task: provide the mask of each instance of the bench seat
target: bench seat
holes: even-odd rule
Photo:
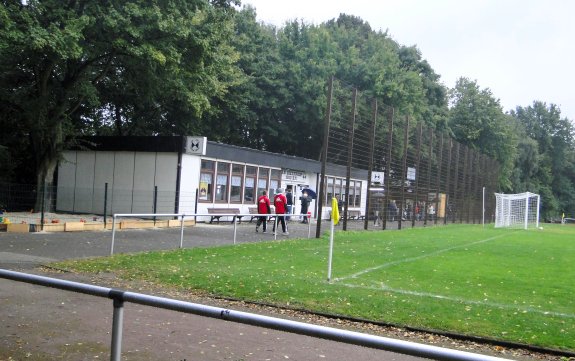
[[[235,214],[239,214],[241,209],[237,208],[208,208],[208,214],[210,214],[211,218],[209,223],[212,224],[215,218],[215,221],[216,219],[219,225],[220,218],[224,215]],[[239,223],[241,223],[242,215],[238,215],[233,217],[231,222],[234,223],[234,218],[238,217]]]
[[[258,208],[256,207],[249,207],[249,213],[252,214],[252,215],[249,222],[251,223],[253,220],[258,218],[260,216],[256,215],[258,214]],[[272,206],[272,214],[270,214],[268,218],[268,222],[273,220],[275,217],[274,213],[273,215],[274,208]]]

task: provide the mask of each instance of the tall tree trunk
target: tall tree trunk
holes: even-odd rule
[[[31,144],[35,162],[36,178],[36,199],[34,209],[39,211],[42,207],[42,201],[44,197],[44,207],[47,211],[53,206],[51,197],[54,181],[54,175],[64,144],[62,129],[62,122],[58,120],[39,120],[37,124],[42,126],[36,126],[30,133]],[[44,189],[48,190],[46,196],[44,196]]]
[[[54,189],[54,176],[58,162],[58,158],[54,158],[52,159],[45,159],[37,170],[36,191],[36,198],[34,210],[41,211],[43,207],[45,211],[54,211],[55,206],[54,199],[55,194]]]

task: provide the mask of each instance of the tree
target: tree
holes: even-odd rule
[[[472,81],[466,78],[460,78],[456,83],[455,88],[450,91],[450,106],[448,123],[449,129],[457,141],[498,161],[501,166],[500,179],[500,187],[504,190],[511,190],[511,175],[515,158],[517,140],[512,131],[509,116],[503,113],[499,100],[494,98],[489,89],[480,89],[476,81]]]
[[[214,6],[205,0],[180,1],[125,1],[120,3],[84,1],[74,1],[64,4],[55,0],[31,0],[25,3],[13,0],[3,2],[0,12],[1,25],[0,32],[0,99],[5,111],[1,116],[1,123],[19,124],[14,128],[14,138],[23,137],[29,140],[29,152],[38,184],[51,182],[60,153],[78,133],[90,129],[116,127],[118,134],[125,134],[125,127],[140,128],[130,133],[156,134],[162,132],[172,134],[192,128],[186,116],[192,114],[199,120],[202,113],[210,109],[210,98],[223,95],[234,80],[236,54],[226,41],[230,28],[229,18],[233,10],[231,1],[216,1]]]
[[[277,30],[275,26],[262,24],[257,22],[255,8],[248,5],[236,14],[234,34],[232,41],[232,45],[239,53],[238,65],[242,71],[242,78],[230,88],[225,98],[218,99],[214,101],[215,112],[206,115],[206,124],[219,124],[211,129],[204,129],[204,133],[212,139],[232,144],[265,150],[273,148],[274,141],[269,141],[270,135],[280,138],[275,130],[281,112],[285,107],[285,101],[286,91],[284,70],[278,50]]]
[[[516,180],[515,187],[520,190],[526,186],[531,186],[534,192],[538,192],[542,194],[543,214],[547,219],[559,218],[563,212],[570,214],[575,214],[575,186],[572,181],[575,177],[575,130],[573,125],[567,118],[561,118],[560,109],[554,104],[547,105],[539,101],[535,101],[530,107],[518,107],[510,113],[516,120],[526,141],[521,143],[531,143],[530,152],[520,149],[520,155],[537,153],[538,157],[520,157],[516,167],[518,176]]]

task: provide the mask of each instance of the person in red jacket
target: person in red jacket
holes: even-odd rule
[[[287,210],[287,199],[283,192],[284,192],[283,188],[278,188],[277,193],[274,197],[275,212],[277,216],[277,222],[281,223],[283,235],[289,235],[289,232],[287,230],[284,213],[285,214]],[[275,229],[276,222],[274,222],[273,234],[277,231]]]
[[[261,196],[259,197],[257,202],[258,206],[258,213],[261,214],[270,214],[271,212],[271,208],[270,201],[267,195],[267,192],[264,190]],[[263,223],[263,233],[266,233],[267,227],[267,220],[268,216],[258,216],[257,222],[256,225],[256,232],[260,231],[259,230],[259,226]]]

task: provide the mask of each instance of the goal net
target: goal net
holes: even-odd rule
[[[539,227],[539,218],[540,196],[537,194],[526,192],[525,193],[513,194],[505,194],[495,193],[496,199],[495,227],[512,227],[528,229],[530,227]]]

